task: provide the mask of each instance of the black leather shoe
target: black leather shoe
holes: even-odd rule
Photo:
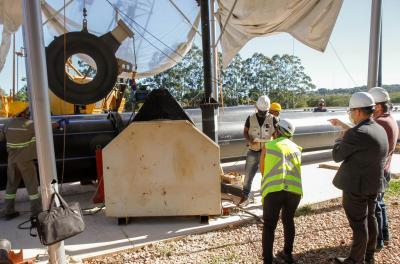
[[[374,264],[375,262],[374,257],[372,256],[366,256],[365,259],[365,264]]]
[[[378,243],[375,249],[375,252],[380,252],[384,247],[384,243],[382,242],[383,243]]]
[[[390,241],[390,235],[384,235],[383,239],[384,245],[388,245]]]
[[[291,254],[287,254],[282,251],[281,251],[275,256],[278,258],[282,259],[287,264],[296,264],[296,262],[294,260],[292,255]]]

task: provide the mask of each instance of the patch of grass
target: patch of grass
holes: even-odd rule
[[[400,180],[396,179],[398,180],[391,180],[389,184],[389,188],[385,191],[385,195],[387,195],[389,197],[399,196],[400,194]]]
[[[218,264],[223,263],[223,258],[220,256],[213,256],[208,262],[208,264]]]
[[[162,255],[169,257],[172,255],[173,251],[173,247],[171,245],[165,244],[167,245],[161,245],[157,247],[157,251]]]
[[[311,205],[305,204],[307,205],[305,205],[301,207],[296,210],[295,217],[303,216],[304,215],[308,215],[312,213],[313,209],[312,209]]]

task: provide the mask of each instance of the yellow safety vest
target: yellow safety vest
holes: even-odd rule
[[[262,202],[268,193],[277,192],[282,190],[302,195],[301,170],[301,152],[302,148],[287,138],[283,137],[280,137],[265,144],[266,152],[264,163],[264,169],[261,186]]]

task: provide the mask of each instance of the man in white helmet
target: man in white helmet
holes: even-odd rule
[[[274,133],[274,140],[265,143],[265,147],[262,151],[260,161],[260,170],[262,173],[261,193],[263,206],[263,215],[264,225],[262,237],[263,256],[264,264],[273,264],[273,247],[275,230],[279,219],[280,213],[282,211],[281,217],[284,230],[284,250],[277,254],[278,258],[282,259],[287,263],[295,263],[292,254],[295,235],[295,231],[294,216],[302,195],[301,166],[301,152],[302,148],[290,140],[295,131],[295,127],[289,119],[282,119],[278,122],[276,131]]]
[[[243,189],[243,197],[239,203],[245,202],[249,197],[251,189],[253,179],[258,169],[259,165],[260,156],[262,148],[265,142],[271,140],[272,135],[275,131],[275,127],[277,123],[277,120],[272,114],[268,113],[270,106],[270,100],[267,95],[263,95],[258,98],[256,105],[257,112],[253,114],[248,117],[245,123],[244,132],[244,136],[248,143],[249,149],[247,153],[246,163],[245,168],[245,177]]]
[[[389,149],[387,158],[384,169],[385,188],[388,188],[388,183],[391,179],[390,168],[392,156],[394,152],[397,141],[399,134],[399,129],[396,121],[390,113],[390,97],[387,91],[380,87],[374,87],[368,91],[374,99],[376,104],[375,109],[373,116],[375,121],[379,124],[385,129],[388,140],[389,145]],[[378,194],[377,204],[376,211],[376,215],[378,223],[378,233],[377,250],[381,250],[386,242],[387,244],[390,238],[387,217],[386,210],[386,206],[384,202],[384,189],[383,192]]]
[[[327,112],[327,110],[325,106],[325,100],[322,98],[321,98],[318,103],[318,106],[314,108],[313,112]]]
[[[350,254],[347,258],[336,257],[336,263],[361,264],[365,263],[369,264],[374,263],[374,255],[376,247],[378,231],[375,213],[377,195],[381,190],[383,184],[384,172],[384,167],[388,150],[388,140],[384,129],[371,118],[374,111],[375,103],[373,98],[369,93],[363,92],[357,92],[351,96],[349,104],[349,117],[351,121],[355,126],[349,129],[344,133],[343,137],[336,140],[332,153],[333,158],[335,162],[342,162],[334,178],[333,183],[337,188],[343,190],[343,207],[353,232],[353,241]]]

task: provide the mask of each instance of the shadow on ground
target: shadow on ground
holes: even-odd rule
[[[347,256],[351,247],[344,245],[340,245],[336,247],[331,247],[321,248],[304,252],[298,254],[294,254],[294,258],[298,261],[299,264],[331,264],[335,263],[334,258],[338,256],[343,257]]]

